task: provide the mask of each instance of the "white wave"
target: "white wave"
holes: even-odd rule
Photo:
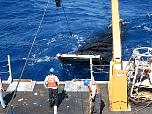
[[[37,63],[43,62],[47,62],[52,61],[50,60],[54,58],[52,57],[47,56],[40,58],[36,59]]]
[[[78,48],[82,46],[80,43],[78,46]]]
[[[136,26],[135,28],[141,28],[142,27],[142,25],[138,25],[138,26]],[[133,28],[134,28],[134,27]]]
[[[46,41],[48,39],[43,39],[41,40]]]
[[[85,38],[81,36],[75,35],[73,35],[73,39],[74,37],[77,41],[78,46],[80,43],[83,43]]]
[[[48,40],[47,45],[51,45],[50,44],[55,42],[57,40],[55,38],[51,38],[51,40]]]
[[[150,18],[152,15],[152,13],[147,13],[147,16]]]
[[[32,58],[29,58],[28,61],[28,65],[31,66],[35,65],[36,63],[49,62],[54,60],[57,59],[56,57],[46,56],[40,58],[36,58],[36,56],[32,56]],[[23,58],[21,59],[26,60],[26,58]]]
[[[123,20],[125,19],[120,19],[120,23],[121,21],[122,25],[129,24],[130,22]]]
[[[133,29],[136,28],[134,29],[139,28],[143,28],[144,27],[146,23],[142,23],[142,24],[135,26],[132,27]]]
[[[21,58],[24,60],[26,60],[26,58]]]
[[[150,28],[146,26],[144,26],[143,29],[149,32],[152,32],[152,28]]]

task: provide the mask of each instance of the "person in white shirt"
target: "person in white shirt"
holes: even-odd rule
[[[87,86],[88,88],[88,90],[90,94],[90,99],[93,104],[91,105],[94,105],[90,107],[91,109],[91,111],[90,109],[91,113],[96,114],[101,114],[101,102],[102,100],[101,95],[101,91],[99,86],[95,81],[91,81],[86,79],[85,81],[84,79],[84,86]]]
[[[55,105],[57,106],[58,102],[58,91],[59,81],[58,77],[54,74],[54,68],[50,68],[50,74],[47,76],[46,77],[44,81],[44,85],[47,89],[48,87],[49,97],[49,101],[51,108],[54,104]]]

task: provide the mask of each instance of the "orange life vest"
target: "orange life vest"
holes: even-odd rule
[[[48,79],[48,84],[47,82],[48,87],[57,87],[58,86],[56,81],[55,80],[55,75],[50,75]]]

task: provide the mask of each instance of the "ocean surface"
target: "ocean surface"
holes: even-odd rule
[[[99,38],[103,34],[110,32],[109,26],[111,25],[111,4],[110,0],[62,0],[62,7],[59,8],[55,6],[54,0],[49,0],[50,2],[39,31],[28,59],[27,58],[41,20],[45,9],[48,2],[48,0],[0,0],[0,72],[3,72],[7,71],[7,55],[10,55],[11,59],[11,63],[12,71],[13,78],[19,78],[23,72],[22,78],[30,78],[34,80],[43,80],[48,73],[50,68],[53,67],[60,80],[70,80],[74,78],[90,78],[89,69],[85,67],[88,65],[78,64],[79,70],[73,70],[77,67],[73,67],[71,64],[65,65],[55,56],[59,53],[73,53],[79,49],[80,47],[93,40]],[[122,56],[123,60],[129,60],[133,49],[137,47],[152,47],[152,0],[120,0],[119,6],[120,12],[120,17],[122,21],[122,27],[124,39],[123,37],[122,41]],[[8,75],[3,73],[0,73],[1,79],[7,79]],[[98,78],[99,80],[106,79],[101,73]],[[72,33],[72,37],[69,31],[68,24]],[[27,63],[23,71],[23,68],[27,59]]]

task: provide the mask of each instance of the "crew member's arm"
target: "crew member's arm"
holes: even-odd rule
[[[96,94],[97,94],[101,91],[99,86],[96,82]]]
[[[47,88],[48,78],[48,77],[47,75],[44,81],[44,85],[46,89]]]
[[[58,87],[59,85],[59,80],[57,76],[55,76],[55,82],[56,80]]]

